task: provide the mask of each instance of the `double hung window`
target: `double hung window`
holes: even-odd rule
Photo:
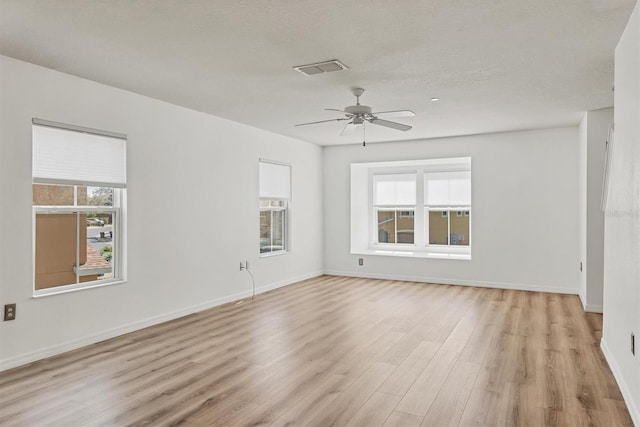
[[[38,296],[117,282],[124,278],[123,265],[123,206],[126,188],[125,161],[125,144],[127,136],[34,119],[32,130],[33,156],[32,169],[33,183],[34,295]]]
[[[428,225],[427,231],[428,237],[428,245],[465,246],[470,246],[470,220],[471,198],[471,171],[450,171],[448,172],[424,172],[424,196],[425,214]]]
[[[352,253],[374,253],[384,255],[428,256],[470,259],[471,249],[471,158],[459,158],[437,159],[410,161],[398,161],[351,164],[351,241]]]
[[[378,244],[414,244],[415,240],[416,181],[416,173],[401,173],[397,174],[373,174],[375,220],[377,225],[376,239]]]
[[[259,190],[260,230],[259,235],[260,239],[259,250],[262,256],[284,253],[288,252],[288,237],[289,207],[291,196],[291,169],[290,165],[263,160],[259,161]]]

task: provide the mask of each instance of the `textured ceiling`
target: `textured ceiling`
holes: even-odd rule
[[[49,0],[0,0],[0,54],[68,73],[281,134],[324,145],[361,142],[362,135],[338,137],[343,124],[338,122],[295,128],[293,124],[339,117],[323,108],[342,108],[355,102],[349,88],[357,86],[367,89],[360,101],[376,110],[412,109],[418,116],[396,120],[415,127],[406,133],[371,125],[367,127],[367,142],[402,140],[577,124],[583,111],[612,106],[613,52],[636,0],[343,0]],[[341,60],[350,70],[306,77],[291,67],[331,59]],[[429,102],[436,95],[441,102]]]

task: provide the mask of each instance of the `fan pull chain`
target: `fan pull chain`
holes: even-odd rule
[[[366,121],[367,120],[363,121],[363,147],[366,146],[365,137]]]

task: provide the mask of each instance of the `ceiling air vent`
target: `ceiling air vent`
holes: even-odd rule
[[[327,61],[318,63],[299,66],[293,68],[298,71],[307,76],[337,71],[346,70],[349,68],[337,60]]]

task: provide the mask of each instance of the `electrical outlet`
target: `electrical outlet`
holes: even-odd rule
[[[6,304],[4,307],[4,321],[8,321],[15,320],[16,316],[16,305],[15,303],[13,304]]]
[[[359,266],[363,266],[364,262],[363,258],[359,258],[358,260],[358,264]]]
[[[634,333],[631,333],[631,351],[634,356],[635,354],[635,337]]]

